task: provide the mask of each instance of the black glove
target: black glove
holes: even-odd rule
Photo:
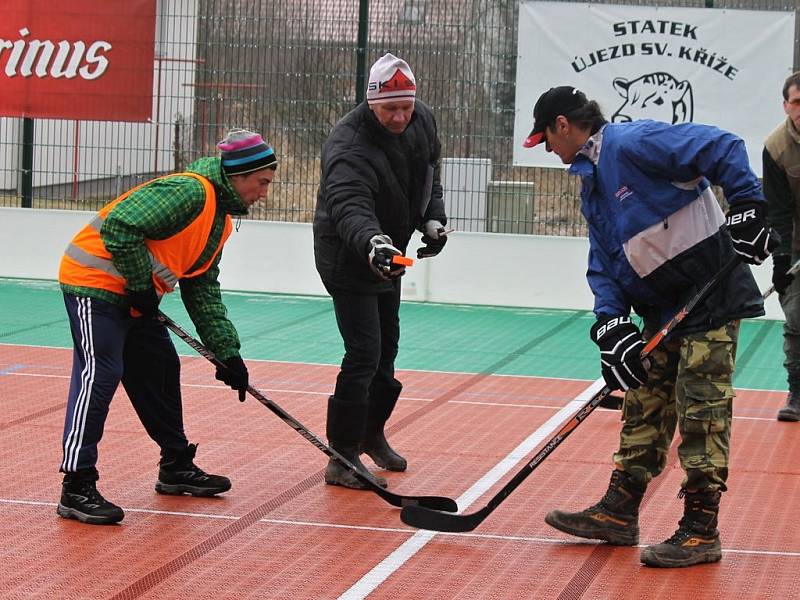
[[[249,382],[249,376],[248,371],[241,357],[234,356],[223,361],[225,368],[218,366],[216,372],[216,379],[223,382],[235,390],[239,391],[239,401],[244,402]]]
[[[392,245],[393,243],[390,237],[384,234],[374,235],[369,241],[368,250],[368,258],[370,266],[375,273],[383,279],[387,280],[403,275],[406,267],[392,262],[393,257],[402,255],[401,251]]]
[[[435,256],[439,254],[447,242],[447,235],[444,227],[439,221],[433,220],[429,220],[424,225],[424,231],[421,240],[426,245],[417,249],[417,258],[420,259]]]
[[[784,294],[794,278],[794,274],[788,274],[787,272],[790,268],[790,255],[773,255],[773,267],[772,282],[775,289],[779,294]]]
[[[602,375],[608,387],[613,390],[621,390],[636,389],[646,382],[648,377],[641,355],[644,345],[640,330],[631,322],[630,317],[604,317],[600,319],[592,326],[590,334],[592,339],[599,347],[601,351],[601,369]]]
[[[766,221],[766,203],[753,200],[744,200],[733,205],[728,212],[726,221],[734,248],[744,262],[751,264],[760,265],[780,243],[780,237],[775,231],[770,229]]]
[[[149,318],[153,318],[157,316],[160,299],[156,292],[154,286],[148,288],[140,291],[126,290],[126,292],[130,306],[137,311],[144,317]]]

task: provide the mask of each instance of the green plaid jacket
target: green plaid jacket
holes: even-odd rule
[[[145,241],[166,239],[181,231],[199,215],[205,203],[205,192],[201,183],[194,178],[177,176],[148,183],[115,207],[106,218],[101,229],[101,236],[116,268],[126,279],[126,288],[137,291],[143,290],[151,285],[151,265]],[[227,311],[222,301],[218,280],[221,251],[208,270],[196,277],[180,279],[179,286],[182,300],[203,342],[223,361],[239,354],[240,343],[236,329],[227,317]],[[217,210],[207,244],[191,271],[206,263],[218,246],[223,230],[226,215],[242,215],[247,213],[247,207],[221,169],[220,158],[206,157],[193,162],[186,170],[207,178],[216,190]],[[62,285],[63,292],[79,296],[95,298],[123,306],[127,305],[126,297],[102,289]]]

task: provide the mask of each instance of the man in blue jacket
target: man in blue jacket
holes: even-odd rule
[[[598,503],[580,512],[551,511],[544,518],[549,525],[570,534],[620,545],[637,545],[639,537],[638,510],[648,482],[663,471],[676,426],[682,438],[677,451],[685,474],[678,497],[684,499],[684,513],[675,533],[666,541],[642,549],[642,563],[659,567],[679,567],[721,560],[721,549],[717,525],[721,493],[726,490],[733,395],[732,380],[740,319],[764,315],[763,302],[748,265],[742,264],[683,320],[643,364],[641,353],[644,346],[642,332],[630,318],[631,308],[643,319],[644,338],[649,338],[667,321],[725,264],[738,255],[744,263],[761,264],[777,244],[766,223],[766,204],[759,181],[751,169],[742,139],[715,127],[691,123],[673,125],[647,120],[608,124],[598,104],[573,87],[560,86],[543,93],[534,107],[534,128],[524,144],[528,148],[544,142],[547,151],[556,153],[582,181],[582,212],[588,224],[590,247],[587,277],[595,298],[596,321],[589,334],[600,350],[602,374],[608,387],[625,391],[622,431],[608,490]],[[721,186],[730,205],[726,220],[710,185]]]

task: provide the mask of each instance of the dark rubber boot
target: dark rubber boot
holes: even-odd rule
[[[405,458],[397,453],[389,444],[385,436],[383,424],[376,426],[372,426],[368,425],[366,439],[362,446],[362,452],[368,455],[377,466],[387,470],[400,472],[407,470],[407,462]]]
[[[124,512],[120,507],[106,500],[95,487],[98,476],[96,469],[92,468],[65,474],[60,501],[57,507],[57,514],[63,518],[74,519],[87,524],[114,524],[124,519]]]
[[[228,491],[231,487],[231,481],[226,477],[208,474],[193,463],[197,448],[197,444],[190,444],[184,451],[176,453],[168,453],[163,455],[159,465],[160,466],[158,480],[155,485],[155,489],[159,494],[176,495],[189,494],[193,496],[208,497]]]
[[[787,401],[786,405],[778,411],[777,418],[780,421],[796,422],[800,420],[800,392],[790,391],[787,397]]]
[[[684,567],[697,564],[717,562],[721,560],[721,546],[717,527],[719,506],[721,493],[704,491],[688,492],[682,489],[679,495],[684,497],[685,505],[683,517],[676,532],[664,542],[644,548],[641,553],[641,562],[650,567]]]
[[[545,517],[545,522],[558,530],[583,538],[599,539],[615,545],[632,546],[638,544],[639,535],[638,518],[638,510],[646,487],[639,484],[623,471],[615,469],[612,473],[608,489],[600,502],[582,511],[575,513],[569,513],[558,510],[551,511]]]
[[[324,474],[325,483],[331,485],[336,485],[353,489],[361,490],[370,489],[369,485],[356,477],[351,471],[337,461],[330,459]],[[376,485],[385,488],[389,487],[387,481],[382,477],[370,472],[362,463],[359,456],[358,444],[352,444],[331,442],[331,447],[339,453],[359,470],[362,474]]]

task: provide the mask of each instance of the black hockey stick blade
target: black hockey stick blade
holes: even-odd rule
[[[472,531],[496,509],[547,457],[558,445],[572,433],[582,421],[586,419],[607,396],[611,391],[608,386],[604,386],[571,417],[535,456],[520,469],[511,480],[506,483],[489,501],[484,507],[474,513],[458,514],[450,514],[429,509],[420,506],[403,508],[400,515],[402,521],[407,524],[419,528],[447,532],[463,532]]]
[[[401,510],[401,520],[405,523],[416,528],[443,532],[460,533],[472,531],[490,514],[492,508],[485,506],[476,512],[467,514],[456,514],[434,510],[419,506],[407,506]]]
[[[439,511],[450,511],[454,512],[458,510],[457,504],[452,498],[437,496],[406,496],[390,492],[375,483],[363,474],[351,463],[340,454],[328,446],[307,428],[277,404],[265,396],[252,385],[248,385],[247,392],[330,458],[345,468],[360,481],[368,485],[369,489],[391,504],[398,507],[413,507],[417,506]],[[194,338],[163,312],[159,312],[158,320],[201,355],[217,367],[227,368],[215,355],[198,340]]]

